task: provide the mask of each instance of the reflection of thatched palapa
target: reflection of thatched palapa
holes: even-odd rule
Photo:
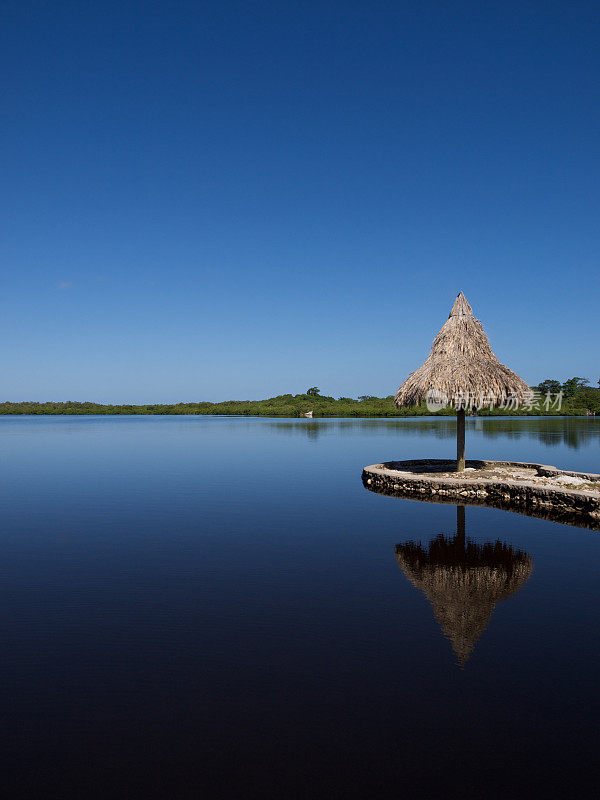
[[[398,563],[408,579],[425,594],[444,633],[449,639],[461,665],[467,661],[477,640],[486,628],[495,605],[500,601],[506,599],[521,588],[532,572],[533,564],[531,557],[527,554],[499,541],[480,545],[459,535],[450,538],[441,534],[431,542],[426,550],[420,543],[410,542],[396,546],[395,551]]]

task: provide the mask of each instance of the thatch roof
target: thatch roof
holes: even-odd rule
[[[456,299],[446,322],[434,340],[430,355],[421,367],[411,373],[398,390],[395,399],[396,406],[416,405],[424,399],[436,402],[439,406],[452,405],[457,408],[485,407],[498,405],[509,398],[520,405],[532,397],[532,392],[523,380],[499,361],[492,350],[480,321],[474,318],[471,306],[461,291]]]
[[[396,546],[396,560],[409,581],[424,593],[433,607],[434,614],[444,634],[449,639],[462,667],[471,654],[475,644],[486,628],[495,605],[500,601],[506,599],[521,588],[532,572],[533,562],[529,555],[501,542],[479,545],[458,535],[450,539],[441,534],[430,543],[427,550],[413,542]]]

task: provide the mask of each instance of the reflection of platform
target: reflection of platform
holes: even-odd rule
[[[600,475],[596,474],[560,470],[551,466],[520,462],[490,461],[466,461],[466,471],[457,474],[454,461],[433,459],[388,462],[365,467],[362,474],[363,483],[369,490],[390,495],[426,501],[488,505],[568,524],[600,529]]]

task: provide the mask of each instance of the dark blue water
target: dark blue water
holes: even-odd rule
[[[427,546],[436,536],[456,534],[456,508],[375,495],[362,488],[361,466],[385,460],[454,455],[455,424],[448,419],[323,421],[188,417],[0,417],[2,517],[0,712],[5,737],[3,778],[6,797],[202,798],[583,797],[595,790],[598,779],[600,534],[480,506],[466,509],[466,534],[475,546],[497,541],[527,555],[533,570],[520,587],[498,602],[463,665],[424,591],[410,581],[396,561],[395,546],[410,541]],[[600,419],[468,420],[467,457],[535,461],[600,473]]]

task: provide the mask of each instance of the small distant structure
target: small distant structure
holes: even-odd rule
[[[298,414],[298,418],[305,418],[312,419],[313,417],[313,412],[311,409],[310,411],[304,412],[299,412]]]
[[[475,318],[470,305],[461,290],[455,301],[448,319],[436,337],[428,359],[402,383],[395,397],[396,407],[416,405],[423,399],[439,408],[451,405],[457,410],[457,471],[465,470],[465,409],[500,406],[510,397],[514,409],[531,399],[532,393],[528,385],[517,375],[498,361],[491,348],[480,321]]]

